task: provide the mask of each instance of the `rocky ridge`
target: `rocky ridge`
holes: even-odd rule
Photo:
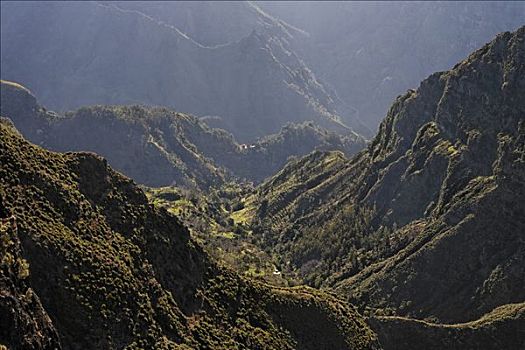
[[[366,146],[364,139],[352,133],[345,136],[325,130],[311,122],[299,124],[290,124],[282,128],[278,134],[270,135],[250,144],[238,144],[232,135],[223,130],[211,128],[199,118],[160,107],[150,108],[143,106],[97,106],[83,107],[75,111],[60,115],[47,110],[38,103],[34,95],[26,88],[13,82],[1,81],[0,86],[1,98],[0,111],[3,116],[9,117],[26,138],[39,145],[58,151],[93,151],[106,157],[112,166],[142,184],[155,187],[175,185],[181,187],[190,187],[205,190],[211,187],[217,187],[236,178],[257,183],[274,174],[286,163],[289,157],[304,155],[316,149],[337,149],[349,156]]]
[[[265,244],[281,256],[281,267],[317,286],[335,286],[340,293],[359,305],[418,318],[432,317],[442,322],[465,322],[478,318],[500,305],[523,302],[523,263],[524,249],[521,238],[525,225],[522,217],[525,194],[523,178],[524,100],[524,27],[513,33],[503,33],[447,72],[433,74],[416,90],[411,90],[396,100],[369,147],[348,161],[334,153],[315,153],[290,164],[278,174],[260,186],[255,195],[247,201],[256,218],[253,222]],[[330,246],[316,243],[330,241]]]

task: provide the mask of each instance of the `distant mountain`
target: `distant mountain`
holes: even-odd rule
[[[407,2],[379,3],[311,2],[304,4],[289,2],[116,2],[67,3],[61,2],[2,2],[1,78],[22,83],[36,93],[45,105],[55,110],[62,111],[95,104],[145,104],[171,107],[179,111],[209,117],[210,125],[228,130],[241,142],[253,142],[258,137],[277,132],[284,123],[312,120],[331,130],[345,130],[349,127],[361,134],[370,137],[393,99],[434,71],[447,69],[498,32],[514,29],[523,24],[525,5],[519,2],[438,2],[416,3]]]
[[[525,12],[525,3],[517,1],[451,2],[399,2],[314,2],[301,3],[274,1],[257,1],[258,5],[268,13],[304,30],[308,35],[295,36],[294,48],[316,73],[317,77],[336,90],[339,97],[374,132],[385,114],[393,99],[418,83],[433,72],[450,69],[455,63],[463,59],[498,33],[516,29],[524,24]]]
[[[37,349],[62,348],[67,349],[86,348],[109,349],[133,348],[162,349],[244,349],[248,348],[309,349],[379,349],[376,336],[353,308],[329,295],[304,287],[292,289],[280,288],[248,281],[214,263],[190,237],[188,231],[176,217],[151,205],[142,191],[129,179],[112,170],[103,159],[93,154],[81,153],[58,154],[44,150],[25,141],[4,118],[0,124],[0,193],[1,233],[0,248],[3,252],[1,262],[0,344],[9,348],[19,347]],[[26,333],[30,338],[19,338]]]
[[[214,1],[180,1],[176,2],[156,1],[113,1],[111,3],[123,9],[136,11],[140,12],[157,20],[176,27],[181,31],[205,46],[211,46],[222,45],[238,41],[246,37],[254,30],[261,33],[265,33],[278,36],[285,41],[289,41],[296,37],[309,35],[298,28],[294,27],[262,10],[255,2],[243,1],[218,2]]]
[[[284,25],[250,6],[243,6],[246,16],[259,18],[262,24],[238,40],[214,46],[205,46],[181,31],[177,26],[178,17],[160,17],[159,13],[169,14],[158,7],[152,7],[153,14],[146,14],[135,9],[138,5],[127,5],[122,8],[116,3],[88,2],[76,3],[54,2],[1,2],[1,79],[20,82],[38,95],[44,105],[59,111],[95,104],[141,104],[167,106],[182,112],[213,117],[214,125],[229,130],[241,142],[252,142],[258,137],[277,132],[284,123],[312,120],[329,129],[348,131],[341,118],[336,95],[324,87],[288,44],[290,32]],[[182,4],[167,3],[163,5],[179,8]],[[196,5],[184,4],[190,9]],[[234,3],[225,6],[239,7]],[[360,128],[356,120],[355,127]]]
[[[336,152],[317,152],[290,163],[283,170],[260,186],[255,194],[246,200],[247,210],[257,216],[252,225],[266,247],[280,258],[280,269],[296,275],[315,286],[335,287],[337,291],[363,308],[379,309],[381,313],[430,319],[439,322],[451,323],[472,321],[504,304],[524,302],[525,298],[525,246],[523,242],[525,202],[525,123],[525,26],[513,33],[503,33],[448,71],[434,74],[422,82],[418,90],[411,90],[396,100],[382,123],[378,134],[368,147],[349,161]]]
[[[204,189],[217,187],[234,178],[238,178],[259,182],[274,174],[283,167],[290,157],[304,155],[316,149],[343,151],[348,157],[365,147],[364,139],[352,133],[345,136],[327,131],[311,123],[291,124],[285,127],[277,134],[271,135],[252,144],[238,144],[231,135],[223,130],[211,128],[197,118],[189,115],[175,112],[166,108],[149,108],[141,106],[100,106],[84,107],[63,116],[47,110],[38,104],[36,99],[28,89],[16,83],[1,81],[0,86],[1,97],[0,114],[10,118],[25,137],[39,145],[58,151],[92,151],[106,157],[112,166],[141,183],[150,186],[167,186],[171,185]]]
[[[305,122],[300,124],[287,124],[276,134],[269,135],[252,144],[239,145],[242,151],[234,156],[217,148],[212,150],[209,143],[200,143],[202,151],[240,177],[259,183],[270,176],[275,174],[284,167],[286,163],[293,158],[305,155],[315,150],[322,150],[326,151],[333,150],[341,151],[345,156],[349,157],[361,150],[366,146],[364,138],[354,133],[344,135],[324,129],[311,122]]]
[[[103,155],[120,171],[132,177],[138,182],[153,186],[174,185],[204,188],[223,183],[227,176],[225,170],[217,168],[211,160],[206,159],[194,146],[184,138],[183,131],[196,128],[206,135],[210,142],[216,138],[221,137],[221,133],[215,133],[195,118],[161,108],[152,109],[136,106],[98,106],[82,108],[63,117],[46,110],[38,104],[35,97],[27,90],[8,82],[1,82],[1,104],[0,109],[2,116],[9,117],[24,136],[33,142],[49,149],[65,151],[92,151]]]

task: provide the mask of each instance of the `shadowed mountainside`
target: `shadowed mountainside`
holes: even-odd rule
[[[311,71],[289,46],[286,39],[289,34],[276,20],[268,23],[269,29],[254,31],[237,41],[211,47],[201,45],[173,25],[135,10],[123,9],[112,3],[92,2],[75,3],[55,2],[2,2],[1,63],[1,79],[17,81],[27,86],[38,95],[44,105],[60,111],[96,104],[144,104],[174,107],[178,111],[213,117],[214,125],[229,130],[242,142],[252,142],[258,137],[277,132],[284,123],[312,120],[330,129],[348,131],[337,112],[337,98],[324,88]],[[268,22],[263,13],[254,12]]]
[[[462,350],[469,349],[488,350],[511,349],[521,349],[525,347],[525,303],[501,306],[475,321],[461,324],[447,325],[436,324],[423,321],[397,317],[380,317],[370,321],[371,325],[380,335],[380,341],[384,349],[394,350],[417,349],[439,350],[444,349]]]
[[[290,124],[282,128],[278,134],[270,135],[249,145],[239,145],[231,135],[223,130],[211,128],[195,117],[163,108],[150,108],[142,106],[99,106],[83,107],[62,117],[41,107],[29,90],[13,82],[1,81],[0,86],[1,91],[0,111],[3,116],[9,117],[26,138],[35,143],[56,151],[91,151],[103,155],[117,169],[140,183],[152,186],[164,186],[173,185],[205,189],[219,186],[235,177],[258,183],[277,172],[291,157],[304,155],[316,149],[327,150],[341,150],[349,157],[365,146],[365,140],[352,132],[346,136],[324,130],[310,122],[299,124]]]
[[[194,349],[203,348],[226,349],[248,348],[283,349],[378,349],[374,334],[352,308],[331,296],[307,288],[283,289],[248,281],[212,262],[198,245],[191,240],[187,230],[176,217],[149,204],[144,193],[135,186],[131,180],[113,171],[102,158],[86,153],[53,153],[27,143],[7,121],[3,120],[0,126],[0,190],[2,213],[15,218],[17,229],[2,239],[9,245],[21,241],[23,277],[27,278],[55,327],[63,349],[92,348],[116,349],[121,348]],[[8,322],[7,339],[0,339],[4,344],[12,340],[9,335],[16,331],[16,324]],[[34,314],[35,322],[49,326],[45,313]],[[10,284],[20,284],[12,272],[1,280]],[[13,295],[14,303],[23,303],[23,296]],[[16,309],[14,317],[26,317]],[[52,329],[45,333],[53,335]]]
[[[16,220],[15,216],[9,216],[2,202],[0,202],[1,215],[0,220],[0,338],[0,345],[5,345],[9,349],[56,349],[60,346],[58,334],[35,292],[27,281],[29,274],[29,266],[27,262],[22,256],[19,237],[18,237]]]
[[[525,200],[524,154],[525,76],[525,27],[513,33],[503,33],[447,72],[433,74],[416,90],[411,90],[396,100],[369,147],[348,161],[336,153],[315,153],[294,162],[259,187],[256,194],[246,200],[246,210],[257,216],[252,223],[265,246],[280,257],[280,267],[316,286],[335,286],[339,292],[362,307],[378,308],[385,312],[422,318],[431,317],[444,322],[463,322],[475,319],[503,304],[521,302],[525,299],[525,247],[523,243]]]

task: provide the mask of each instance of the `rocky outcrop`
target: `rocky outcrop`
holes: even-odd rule
[[[436,105],[430,121],[413,112],[426,84],[404,101],[405,111],[392,116],[391,129],[378,138],[372,147],[376,159],[391,159],[362,201],[375,204],[384,222],[392,221],[400,225],[425,217],[425,224],[418,233],[418,238],[397,255],[387,260],[372,277],[366,271],[343,284],[348,287],[357,280],[362,281],[359,293],[364,300],[369,298],[379,305],[379,299],[397,300],[390,305],[403,313],[423,317],[428,313],[446,321],[465,321],[479,317],[499,305],[523,300],[523,259],[525,250],[520,239],[525,223],[519,213],[524,212],[525,185],[523,178],[523,161],[521,157],[524,134],[523,116],[525,105],[519,97],[525,90],[523,75],[525,58],[524,27],[516,32],[502,34],[449,72],[439,75],[443,92]],[[393,184],[394,190],[385,191],[386,184]],[[390,122],[388,116],[383,125],[384,131]],[[409,130],[419,130],[414,139]],[[386,291],[398,285],[395,293]],[[437,162],[445,154],[448,160]],[[413,140],[408,150],[406,140]],[[415,201],[418,205],[417,209],[411,208]],[[502,169],[509,169],[503,176]],[[368,293],[377,294],[378,299]]]

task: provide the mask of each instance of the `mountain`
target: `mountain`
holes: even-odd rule
[[[452,324],[444,325],[399,317],[380,317],[371,321],[375,329],[380,335],[380,341],[384,348],[393,350],[410,349],[420,349],[439,350],[444,348],[457,350],[472,349],[494,349],[522,349],[525,345],[525,341],[522,336],[525,325],[525,303],[501,306],[475,321],[459,324]]]
[[[17,306],[1,317],[2,327],[0,342],[11,348],[23,341],[17,336],[24,330],[33,337],[31,348],[42,349],[57,345],[57,332],[63,349],[93,348],[220,349],[262,348],[267,349],[379,349],[375,335],[352,307],[327,294],[304,287],[292,289],[278,288],[246,280],[214,263],[190,237],[188,231],[175,216],[150,204],[144,194],[131,180],[112,170],[104,159],[89,153],[53,153],[30,144],[4,118],[0,125],[0,188],[2,223],[2,250],[10,253],[2,258],[2,308],[8,305]],[[20,320],[34,328],[19,329],[15,320]]]
[[[289,31],[277,21],[270,20],[262,11],[247,11],[267,22],[267,26],[256,26],[250,33],[236,41],[213,46],[200,44],[163,17],[156,18],[134,9],[137,5],[127,5],[130,9],[118,7],[118,3],[87,2],[74,4],[61,2],[10,2],[1,4],[1,77],[5,80],[16,81],[28,87],[50,108],[61,112],[87,105],[145,104],[171,107],[179,111],[208,117],[214,124],[231,132],[242,142],[252,142],[258,137],[277,132],[284,123],[313,120],[322,126],[333,130],[348,131],[339,114],[337,97],[322,85],[304,62],[294,52],[288,43]],[[190,4],[170,4],[163,6],[194,6]]]
[[[327,131],[311,123],[293,124],[283,127],[278,134],[270,135],[250,145],[239,145],[231,135],[223,130],[210,128],[198,118],[164,108],[137,106],[89,106],[61,115],[48,111],[38,103],[34,95],[27,88],[12,82],[0,81],[0,111],[2,115],[10,118],[25,137],[37,144],[58,151],[90,151],[103,155],[117,169],[140,183],[156,187],[172,185],[205,189],[219,186],[236,177],[259,182],[278,171],[290,157],[304,155],[316,149],[339,150],[350,156],[365,146],[364,139],[354,134],[343,135]]]
[[[1,78],[22,83],[38,95],[45,106],[61,112],[87,105],[143,104],[167,106],[182,112],[209,117],[210,125],[228,130],[243,143],[253,142],[258,137],[277,132],[285,123],[312,120],[331,130],[345,130],[349,127],[367,137],[372,136],[392,100],[401,92],[413,86],[434,71],[447,69],[497,33],[523,25],[525,6],[519,2],[337,3],[313,2],[299,5],[292,2],[117,2],[70,4],[60,2],[2,2]]]
[[[48,111],[37,103],[36,98],[26,89],[10,82],[3,81],[1,85],[1,103],[0,110],[3,116],[10,118],[23,135],[36,144],[55,150],[66,151],[91,151],[104,155],[116,168],[139,182],[153,186],[158,186],[174,184],[204,188],[225,182],[227,175],[224,170],[219,169],[195,149],[194,145],[187,141],[182,131],[195,128],[206,135],[210,141],[221,137],[221,133],[215,133],[195,118],[163,108],[148,108],[137,106],[97,106],[81,108],[64,116]]]
[[[173,2],[157,1],[115,1],[111,3],[123,9],[137,11],[164,23],[174,26],[198,42],[206,46],[222,45],[238,41],[249,35],[254,29],[258,32],[274,35],[288,42],[295,37],[309,35],[298,28],[292,26],[262,10],[258,3],[247,1],[233,1],[225,3],[218,3],[214,1]]]
[[[311,2],[298,4],[293,2],[264,1],[256,3],[269,14],[305,31],[308,35],[294,36],[294,48],[322,81],[336,91],[338,96],[374,133],[392,101],[399,94],[416,85],[431,73],[452,68],[455,63],[463,59],[498,33],[516,29],[524,24],[525,6],[524,2],[399,2]]]
[[[4,205],[0,202],[1,215],[0,228],[0,251],[2,259],[0,261],[0,346],[6,344],[13,349],[55,349],[60,346],[58,334],[38,297],[27,281],[29,273],[28,263],[22,256],[19,237],[18,238],[16,219],[4,211]]]
[[[369,146],[349,160],[334,152],[316,152],[288,164],[282,171],[262,184],[252,196],[246,199],[246,211],[255,216],[251,224],[266,248],[279,256],[280,269],[315,286],[332,287],[365,310],[410,317],[427,318],[439,323],[470,322],[502,305],[522,302],[525,298],[525,247],[523,243],[525,200],[524,125],[525,103],[522,97],[525,91],[525,26],[514,32],[501,34],[449,71],[435,73],[421,83],[417,90],[411,90],[396,99]]]
[[[326,151],[335,150],[342,152],[345,156],[350,157],[366,146],[364,138],[354,133],[342,134],[326,130],[311,122],[304,122],[300,124],[288,123],[276,134],[269,135],[252,144],[239,146],[242,151],[235,158],[217,148],[205,153],[240,177],[259,183],[270,176],[276,174],[291,158],[302,156],[316,150],[322,150]],[[207,146],[203,143],[203,149]]]

